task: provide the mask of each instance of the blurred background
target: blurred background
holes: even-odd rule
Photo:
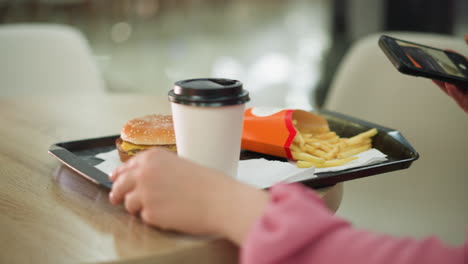
[[[357,40],[376,32],[389,31],[429,32],[458,38],[464,48],[463,35],[468,33],[468,1],[464,0],[187,0],[0,0],[0,24],[33,23],[54,23],[70,25],[81,31],[89,42],[93,57],[105,82],[106,93],[139,93],[165,96],[177,80],[198,77],[223,77],[241,80],[250,93],[253,105],[297,108],[309,110],[320,108],[327,97],[331,81],[344,55]],[[395,90],[396,95],[389,99],[376,89],[375,97],[365,95],[361,101],[379,99],[386,102],[389,113],[386,123],[382,113],[376,113],[372,121],[403,131],[421,152],[421,158],[413,167],[391,177],[371,177],[345,183],[345,195],[338,213],[363,228],[399,235],[420,237],[435,234],[452,243],[459,244],[465,239],[466,222],[468,218],[466,183],[468,178],[466,174],[452,175],[444,170],[439,173],[436,169],[451,166],[466,173],[466,140],[447,146],[447,151],[439,155],[454,161],[443,167],[440,160],[427,158],[433,152],[438,152],[438,142],[429,141],[420,136],[433,130],[433,121],[425,128],[412,121],[438,117],[433,114],[440,111],[436,124],[446,121],[447,125],[440,125],[441,132],[433,131],[434,137],[453,137],[453,130],[464,139],[466,129],[457,127],[466,126],[466,115],[459,109],[434,86],[428,92],[411,89],[413,95]],[[403,114],[395,115],[392,111],[393,103],[406,95],[409,106],[416,100],[418,106],[402,110]],[[446,100],[446,104],[432,104],[431,97]],[[418,83],[409,76],[405,81],[409,87]],[[451,150],[458,150],[458,154],[459,163],[454,159]],[[372,110],[364,109],[361,117],[370,116]],[[0,64],[4,73],[9,64],[3,56],[5,64]],[[405,126],[391,121],[407,119]],[[386,65],[391,73],[400,76],[390,65]],[[418,166],[429,168],[421,173],[416,170]],[[412,135],[410,126],[416,127]],[[434,171],[429,178],[427,171]],[[417,171],[418,175],[406,175]]]
[[[291,107],[310,109],[321,105],[327,94],[327,89],[337,65],[352,42],[371,33],[388,30],[405,31],[432,32],[460,36],[468,32],[468,1],[458,0],[293,0],[287,1],[271,0],[22,0],[0,0],[0,24],[34,22],[56,23],[72,25],[82,31],[90,42],[93,54],[105,80],[107,90],[116,93],[143,93],[165,95],[176,80],[197,77],[223,77],[239,79],[252,94],[252,105]]]

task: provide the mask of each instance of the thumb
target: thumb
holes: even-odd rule
[[[447,89],[444,82],[437,80],[432,80],[440,89],[448,95]]]
[[[465,40],[465,41],[468,45],[468,34],[464,36]]]

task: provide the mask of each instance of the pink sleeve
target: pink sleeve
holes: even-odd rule
[[[254,225],[241,250],[241,263],[247,264],[286,263],[300,264],[305,263],[359,263],[363,264],[370,263],[386,264],[395,263],[401,264],[414,263],[430,264],[435,263],[468,263],[468,243],[463,247],[448,247],[436,238],[429,238],[422,240],[396,238],[355,229],[347,222],[337,217],[327,209],[320,197],[314,192],[298,184],[281,184],[273,187],[270,191],[272,198],[263,215]]]

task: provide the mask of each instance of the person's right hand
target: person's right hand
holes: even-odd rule
[[[440,81],[436,80],[433,80],[434,83],[438,85],[440,89],[453,99],[465,112],[466,113],[468,113],[468,87],[466,88],[461,87],[454,84]]]
[[[181,158],[169,151],[159,148],[152,148],[136,155],[114,171],[110,179],[114,182],[110,197],[111,204],[118,204],[123,203],[129,212],[136,215],[140,215],[144,222],[162,228],[197,234],[215,234],[224,236],[240,245],[254,221],[261,215],[270,197],[266,192],[241,183],[215,170],[207,168]]]
[[[459,85],[457,85],[441,81],[435,80],[432,81],[444,92],[454,100],[465,112],[466,113],[468,113],[468,87],[462,87]],[[468,45],[468,35],[465,35],[465,40]]]

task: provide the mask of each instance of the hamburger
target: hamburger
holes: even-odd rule
[[[137,153],[144,150],[154,147],[162,147],[170,150],[176,152],[176,144],[172,116],[170,115],[159,115],[155,114],[153,115],[147,115],[130,120],[123,126],[119,137],[115,141],[121,161],[125,162],[127,160]]]

